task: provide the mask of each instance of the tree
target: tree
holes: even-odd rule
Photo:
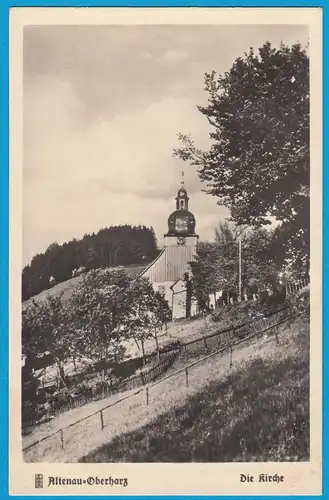
[[[153,298],[150,302],[150,309],[151,315],[149,315],[149,332],[150,336],[154,338],[156,344],[156,348],[158,356],[158,359],[160,359],[160,352],[159,347],[158,336],[159,330],[162,330],[164,324],[167,333],[167,324],[172,318],[172,313],[167,300],[158,292],[152,292]]]
[[[155,305],[154,312],[156,320],[156,327],[160,327],[161,329],[164,325],[167,332],[167,328],[168,322],[172,321],[172,312],[169,305],[168,301],[159,292],[155,292]]]
[[[156,344],[156,348],[159,356],[158,331],[163,325],[167,325],[167,322],[171,320],[171,311],[168,302],[159,293],[154,291],[153,286],[147,278],[139,277],[133,281],[131,291],[133,299],[129,312],[126,317],[125,328],[127,334],[127,338],[133,338],[139,348],[141,348],[144,361],[146,356],[145,347],[146,340],[153,338]]]
[[[129,337],[134,339],[138,347],[140,342],[143,358],[145,362],[145,341],[153,336],[152,330],[158,321],[156,317],[157,303],[156,296],[150,281],[146,278],[141,277],[134,280],[133,287],[133,293],[134,301],[127,317],[126,324],[128,335]]]
[[[226,222],[220,224],[215,232],[215,241],[211,243],[200,243],[195,261],[190,263],[193,276],[193,292],[202,311],[208,310],[209,296],[221,290],[232,295],[238,296],[239,259],[238,252],[238,239],[241,238],[242,253],[241,268],[242,285],[244,289],[251,289],[269,285],[275,286],[278,269],[273,251],[273,232],[263,228],[253,229],[244,227],[244,231],[240,228]]]
[[[216,292],[219,288],[216,270],[216,265],[215,252],[216,248],[215,243],[200,242],[197,250],[197,254],[194,261],[190,262],[192,277],[193,294],[198,304],[199,309],[204,312],[208,309],[209,303],[209,298],[210,294]]]
[[[221,76],[214,71],[205,75],[205,90],[208,95],[208,104],[197,108],[207,118],[212,130],[210,134],[212,144],[207,151],[198,150],[190,136],[179,134],[182,145],[173,154],[197,167],[200,180],[206,184],[206,192],[216,197],[219,204],[229,208],[232,220],[239,225],[258,227],[271,224],[274,217],[280,224],[279,239],[281,248],[284,252],[283,259],[296,258],[308,269],[309,255],[309,60],[306,50],[298,44],[288,47],[282,44],[279,49],[274,49],[268,41],[257,52],[253,50],[236,60],[230,70]]]
[[[96,269],[88,272],[81,283],[74,291],[69,301],[70,315],[71,322],[74,326],[76,333],[74,342],[76,351],[82,356],[89,358],[95,363],[101,364],[104,371],[106,362],[111,359],[117,361],[122,359],[125,350],[122,344],[125,332],[125,326],[134,300],[133,287],[133,279],[121,269],[107,269]]]
[[[278,278],[278,274],[281,268],[274,247],[275,231],[263,228],[257,228],[255,229],[249,229],[241,236],[242,256],[241,262],[242,274],[242,283],[246,288],[255,287],[258,289],[264,287],[271,287],[274,291]]]
[[[63,384],[65,384],[65,377],[63,361],[72,355],[71,330],[69,324],[67,311],[63,304],[61,295],[56,296],[47,296],[45,300],[39,301],[32,301],[22,312],[22,340],[23,354],[32,359],[48,352],[52,357],[58,368],[60,378]]]
[[[238,239],[242,229],[226,222],[219,224],[215,231],[215,241],[210,243],[204,243],[199,245],[196,260],[190,264],[192,269],[194,294],[202,311],[208,310],[209,296],[220,290],[237,292],[238,284]]]

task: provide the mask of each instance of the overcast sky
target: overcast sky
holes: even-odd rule
[[[282,41],[288,45],[298,42],[307,43],[307,32],[304,26],[216,26],[62,26],[26,27],[24,31],[24,186],[23,215],[23,264],[28,263],[35,254],[43,251],[54,241],[61,243],[108,226],[127,223],[153,226],[160,246],[167,228],[168,214],[175,209],[174,198],[180,182],[180,172],[184,167],[186,184],[190,199],[190,209],[196,215],[197,231],[202,239],[212,239],[215,225],[227,215],[226,210],[218,206],[214,198],[200,191],[202,186],[194,169],[172,158],[172,149],[178,146],[177,132],[190,133],[200,147],[206,146],[210,129],[205,118],[198,111],[195,105],[205,103],[206,96],[203,87],[204,73],[214,69],[220,73],[229,69],[235,59],[251,47],[258,48],[268,40],[276,46]]]

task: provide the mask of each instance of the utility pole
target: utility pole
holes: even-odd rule
[[[242,254],[241,243],[241,237],[240,235],[238,240],[239,248],[239,299],[240,303],[242,300],[242,286],[241,281],[242,274],[241,270],[242,264],[241,252]]]

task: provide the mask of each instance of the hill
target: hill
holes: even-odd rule
[[[234,351],[232,369],[229,365],[229,356],[215,356],[194,367],[189,374],[189,388],[185,384],[185,375],[170,378],[151,388],[146,406],[144,390],[103,412],[104,430],[100,426],[100,415],[96,414],[76,425],[72,424],[126,395],[119,395],[67,412],[23,439],[24,446],[64,427],[73,425],[64,431],[62,448],[59,434],[26,451],[23,458],[30,462],[48,462],[151,461],[196,461],[205,460],[212,461],[244,460],[284,460],[288,459],[305,460],[308,455],[308,344],[309,327],[308,318],[297,319],[290,328],[286,324],[279,327],[279,346],[271,336],[264,336],[242,345]]]
[[[43,300],[49,295],[54,296],[59,295],[63,293],[62,299],[64,301],[68,300],[76,287],[80,284],[83,279],[84,274],[54,285],[52,288],[45,290],[38,294],[23,302],[23,307],[27,306],[34,300],[38,301]],[[122,266],[126,272],[134,277],[139,275],[145,268],[146,264],[144,265],[132,265]]]
[[[155,235],[153,229],[141,226],[120,225],[102,229],[96,233],[87,234],[80,240],[74,239],[62,244],[52,243],[45,252],[35,255],[30,264],[24,267],[22,274],[22,299],[26,300],[50,288],[53,283],[61,283],[71,279],[79,268],[90,269],[94,268],[137,265],[145,265],[156,257],[159,252]]]

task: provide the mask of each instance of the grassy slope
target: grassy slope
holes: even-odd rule
[[[231,427],[239,425],[237,419],[243,419],[243,412],[232,406],[235,398],[233,393],[237,387],[236,380],[246,376],[243,372],[248,371],[245,388],[252,392],[252,410],[254,414],[263,412],[263,403],[259,403],[257,387],[264,379],[264,368],[255,369],[255,361],[262,359],[265,367],[271,364],[281,365],[281,384],[289,383],[287,376],[288,367],[292,366],[293,378],[300,381],[304,397],[307,398],[308,336],[309,326],[308,319],[304,318],[295,322],[289,330],[286,323],[279,328],[280,345],[276,345],[273,335],[254,339],[246,344],[241,344],[233,353],[233,367],[229,368],[229,354],[214,356],[199,364],[189,371],[189,389],[186,389],[184,372],[151,388],[149,404],[145,405],[145,391],[105,411],[104,416],[105,428],[101,431],[99,414],[77,425],[64,430],[64,449],[61,448],[59,434],[24,453],[24,459],[29,462],[76,462],[89,454],[88,460],[95,461],[105,453],[108,461],[131,460],[120,447],[130,446],[132,456],[137,448],[141,451],[140,459],[136,455],[134,460],[142,460],[142,450],[150,446],[145,433],[146,426],[153,426],[156,418],[168,418],[171,423],[170,432],[182,441],[184,435],[188,441],[188,433],[180,423],[183,418],[174,416],[183,414],[181,409],[190,398],[200,394],[209,394],[207,387],[217,387],[222,397],[217,398],[218,408],[225,421],[230,417]],[[23,438],[24,446],[57,429],[62,428],[109,403],[110,398],[64,413],[49,423],[35,429],[32,435]],[[190,439],[196,434],[196,429],[202,430],[205,425],[204,413],[197,412],[193,417],[196,427],[190,429]],[[101,451],[95,455],[94,451],[105,443],[116,443],[118,458],[113,458],[112,454]],[[276,386],[277,394],[276,399],[287,394],[287,386]],[[214,402],[209,414],[214,416],[211,421],[213,426],[216,419]],[[136,444],[135,437],[144,428],[140,443]],[[281,409],[280,418],[286,419],[284,404]],[[152,460],[159,460],[152,447]],[[162,436],[167,433],[165,427],[159,427]],[[307,399],[301,402],[307,412]],[[176,367],[181,368],[181,360],[177,359]],[[301,366],[299,372],[295,367],[299,362]],[[267,441],[276,444],[271,436]],[[275,386],[269,392],[273,397]],[[175,425],[179,426],[179,431],[175,431]],[[249,378],[253,372],[256,378]],[[197,439],[202,442],[202,434]],[[255,426],[258,419],[253,418]],[[210,405],[208,400],[204,406]],[[256,386],[250,385],[254,382]]]
[[[305,318],[295,323],[288,335],[281,339],[281,345],[276,351],[240,364],[240,369],[230,374],[224,379],[210,383],[206,389],[189,398],[184,406],[174,408],[140,429],[121,435],[83,458],[80,462],[187,462],[192,461],[205,462],[260,461],[309,460],[309,413],[308,404],[309,394],[308,325]]]

